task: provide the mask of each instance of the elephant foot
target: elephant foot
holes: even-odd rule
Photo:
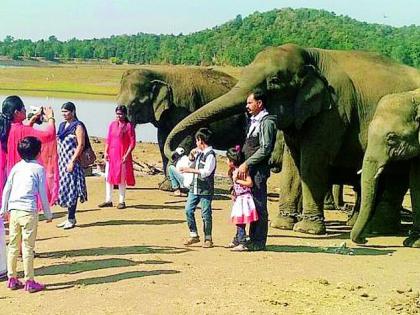
[[[357,244],[365,244],[367,243],[367,239],[364,237],[360,237],[356,238],[352,238],[352,241]]]
[[[406,238],[403,242],[403,244],[405,247],[420,248],[420,232],[418,232],[410,231],[408,238]]]
[[[326,234],[326,230],[324,221],[323,219],[318,217],[310,218],[306,218],[304,217],[301,221],[296,223],[294,226],[293,230],[296,232],[300,232],[301,233],[319,235]]]
[[[286,230],[293,230],[293,228],[297,220],[295,216],[291,216],[279,215],[271,221],[270,226],[277,229]]]
[[[348,218],[347,223],[346,221],[346,226],[350,226],[350,227],[354,226],[355,223],[359,214],[359,212],[357,211],[353,211]]]
[[[159,190],[166,191],[173,191],[173,189],[170,182],[168,178],[165,178],[159,185]]]
[[[332,201],[331,203],[327,202],[329,203],[324,203],[324,207],[323,205],[324,210],[336,210],[336,207],[334,203]]]

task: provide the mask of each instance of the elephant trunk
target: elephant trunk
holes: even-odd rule
[[[361,181],[361,191],[362,191],[360,212],[354,225],[351,232],[351,238],[353,242],[358,243],[366,243],[366,240],[361,236],[369,220],[373,214],[375,206],[375,200],[379,178],[384,168],[385,163],[380,163],[375,159],[369,158],[369,156],[365,156],[363,163]]]
[[[209,103],[188,116],[178,123],[170,133],[165,144],[164,152],[167,157],[170,157],[175,149],[186,136],[191,134],[199,128],[207,125],[215,121],[243,112],[245,109],[245,101],[248,95],[250,89],[246,89],[235,86],[231,91]]]

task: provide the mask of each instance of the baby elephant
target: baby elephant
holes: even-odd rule
[[[369,126],[367,148],[363,160],[361,190],[362,196],[360,213],[351,233],[352,240],[357,243],[366,243],[363,232],[373,213],[375,206],[376,197],[380,194],[384,187],[392,186],[395,180],[406,177],[409,185],[413,212],[413,226],[408,237],[404,241],[404,246],[420,248],[420,136],[419,132],[420,120],[420,88],[412,91],[388,95],[382,98],[378,105],[376,112]]]

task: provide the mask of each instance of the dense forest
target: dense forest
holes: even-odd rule
[[[242,66],[251,62],[257,53],[267,46],[275,46],[287,43],[294,43],[308,47],[316,47],[330,49],[354,49],[375,51],[409,65],[420,67],[420,26],[411,25],[398,28],[386,25],[361,22],[346,16],[337,16],[333,12],[311,9],[293,9],[289,8],[262,13],[256,12],[245,18],[239,15],[234,19],[222,25],[187,35],[159,35],[139,33],[135,35],[121,35],[100,39],[59,41],[54,35],[45,40],[33,41],[7,36],[0,44],[0,54],[15,59],[40,57],[49,60],[98,59],[107,59],[117,63],[161,64],[224,65]]]

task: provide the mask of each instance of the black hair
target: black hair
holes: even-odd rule
[[[41,141],[37,138],[32,136],[28,136],[19,141],[17,148],[17,150],[21,158],[26,161],[35,159],[38,155],[41,150]]]
[[[260,88],[255,88],[257,89],[252,90],[250,94],[250,95],[254,95],[253,96],[256,101],[262,101],[263,106],[266,107],[267,96],[266,95],[265,91]]]
[[[126,106],[124,105],[118,105],[115,109],[115,113],[119,112],[118,111],[122,112],[125,116],[124,120],[125,122],[129,122],[129,120],[127,116],[128,115],[128,111]]]
[[[232,161],[235,166],[238,167],[240,166],[244,159],[244,158],[243,154],[238,146],[237,147],[229,148],[226,153],[227,158],[231,161]]]
[[[67,110],[73,113],[75,119],[78,120],[76,113],[76,107],[74,103],[70,102],[68,102],[64,103],[61,107],[61,109]]]
[[[3,151],[7,152],[7,143],[10,129],[14,116],[15,111],[20,111],[24,108],[24,104],[20,97],[13,95],[15,96],[9,96],[4,100],[2,104],[2,108],[0,116],[0,140]]]
[[[201,128],[196,132],[195,137],[195,138],[200,140],[204,142],[205,144],[209,145],[210,141],[211,141],[212,133],[208,128]]]

